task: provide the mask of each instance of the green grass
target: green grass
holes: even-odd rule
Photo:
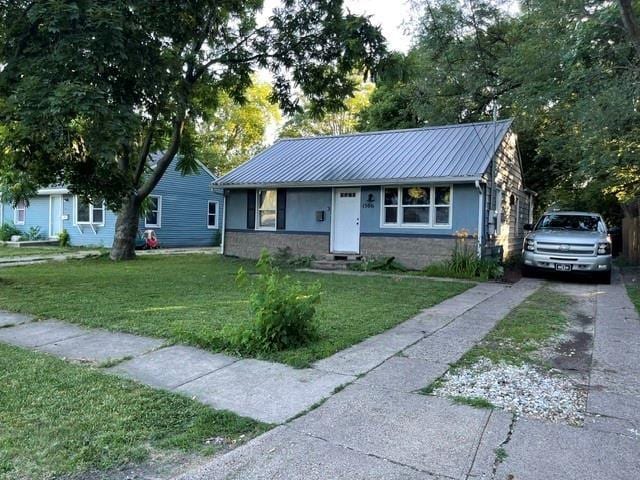
[[[447,262],[436,263],[428,265],[421,270],[414,274],[432,277],[441,277],[462,279],[474,281],[487,281],[501,276],[501,269],[498,268],[498,265],[490,260],[481,260],[474,263],[471,269],[461,270],[456,270]]]
[[[99,470],[103,471],[138,463],[177,451],[188,453],[209,454],[219,448],[206,444],[206,438],[223,437],[228,443],[250,438],[266,430],[267,426],[227,412],[215,411],[185,397],[152,389],[123,379],[101,373],[95,369],[67,363],[44,354],[36,353],[0,344],[0,479],[7,480],[29,479],[33,480],[56,478]]]
[[[528,298],[501,320],[493,330],[477,345],[466,353],[452,368],[457,368],[469,366],[475,363],[482,357],[487,358],[495,363],[504,362],[518,365],[524,363],[531,363],[536,364],[540,362],[532,354],[546,343],[551,338],[561,333],[566,328],[567,320],[565,311],[571,299],[567,296],[547,288],[543,287]]]
[[[141,257],[132,262],[115,263],[105,258],[4,269],[0,271],[0,308],[70,321],[85,325],[165,338],[171,341],[189,344],[216,351],[226,350],[234,353],[222,328],[252,321],[248,303],[250,286],[237,287],[235,277],[240,265],[253,272],[254,262],[209,255],[189,255],[185,256],[157,256]],[[386,330],[427,308],[469,288],[470,284],[377,276],[362,277],[291,272],[291,276],[304,282],[320,281],[322,288],[322,299],[318,309],[319,339],[305,346],[274,353],[263,357],[295,366],[305,366],[314,360],[326,357],[368,337]]]
[[[508,454],[504,447],[499,447],[494,450],[496,457],[496,461],[497,463],[501,463],[508,458]]]
[[[496,408],[493,404],[487,400],[481,397],[470,397],[458,396],[450,397],[453,402],[459,404],[464,405],[468,405],[476,408],[491,409]]]
[[[628,294],[635,307],[638,312],[640,312],[640,287],[639,285],[635,285],[627,284],[626,286]]]
[[[31,247],[19,247],[19,248],[0,245],[0,258],[15,257],[22,257],[59,254],[64,253],[70,253],[85,250],[99,250],[99,247],[94,248],[72,247],[45,246]]]

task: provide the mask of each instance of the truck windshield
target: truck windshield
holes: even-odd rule
[[[600,221],[599,217],[588,215],[575,215],[549,214],[541,218],[536,226],[536,230],[545,229],[573,230],[582,231],[603,231],[604,228]]]

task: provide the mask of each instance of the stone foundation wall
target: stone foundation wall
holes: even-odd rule
[[[429,264],[439,262],[450,258],[455,245],[455,238],[436,238],[401,236],[386,237],[382,236],[361,236],[361,254],[366,257],[393,257],[405,266],[411,269],[421,269]]]
[[[266,248],[269,251],[273,253],[277,252],[279,248],[284,248],[289,247],[293,256],[314,256],[319,257],[329,253],[329,248],[330,238],[329,234],[297,234],[277,233],[265,231],[250,231],[246,232],[238,231],[226,231],[225,234],[224,254],[244,258],[258,258],[262,249]]]

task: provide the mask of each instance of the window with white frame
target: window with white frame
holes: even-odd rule
[[[451,225],[451,186],[436,186],[434,189],[434,207],[435,211],[433,224],[437,226],[446,225]]]
[[[256,198],[257,204],[256,214],[257,216],[257,228],[262,229],[269,229],[276,230],[277,200],[277,190],[273,189],[268,190],[258,190]]]
[[[16,204],[14,211],[14,225],[24,225],[26,220],[26,203],[23,199]]]
[[[382,216],[382,226],[451,226],[451,186],[404,186],[402,187],[383,187],[383,194],[384,202]]]
[[[162,200],[162,196],[152,195],[148,195],[148,208],[145,215],[145,227],[161,227],[161,220]]]
[[[208,201],[207,222],[207,227],[211,229],[218,228],[218,202],[214,201]]]
[[[76,224],[89,224],[104,225],[105,206],[103,201],[97,201],[95,204],[87,202],[75,196],[75,216]]]

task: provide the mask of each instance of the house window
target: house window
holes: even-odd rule
[[[208,201],[207,222],[207,227],[211,229],[218,228],[218,202],[214,201]]]
[[[24,225],[26,218],[26,202],[22,200],[17,203],[17,204],[14,210],[14,225]]]
[[[258,190],[257,201],[257,225],[259,229],[269,229],[276,230],[277,199],[277,192],[274,188],[270,190]]]
[[[383,192],[384,202],[382,216],[382,226],[451,226],[451,186],[405,186],[403,187],[384,187]]]
[[[161,227],[161,220],[162,198],[161,196],[153,195],[149,195],[148,200],[148,209],[145,215],[145,227]]]
[[[103,201],[99,201],[95,204],[84,201],[77,197],[75,197],[75,214],[76,224],[89,224],[104,225],[105,206]]]
[[[450,216],[451,212],[451,187],[447,186],[446,187],[436,186],[434,196],[434,206],[435,210],[434,225],[451,225],[451,220]]]

